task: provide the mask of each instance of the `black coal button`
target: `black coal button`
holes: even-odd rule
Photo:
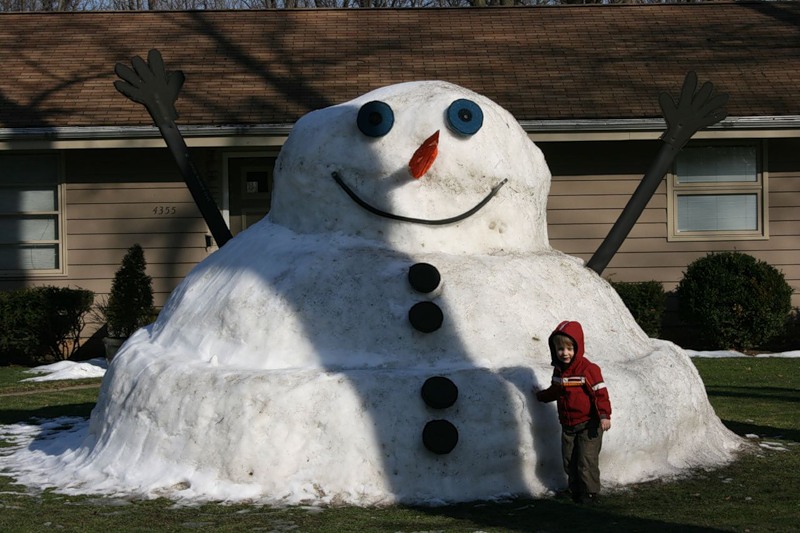
[[[422,398],[428,406],[437,409],[443,409],[452,406],[458,398],[458,389],[452,380],[442,376],[435,376],[427,379],[423,385],[421,391]]]
[[[421,332],[428,333],[438,330],[441,326],[443,322],[443,314],[440,308],[434,302],[424,301],[413,305],[409,311],[408,316],[409,320],[414,328]]]
[[[417,291],[423,293],[429,293],[436,289],[439,285],[441,278],[439,271],[433,265],[426,263],[416,263],[409,268],[408,279],[412,287]]]
[[[454,449],[458,441],[458,430],[453,424],[446,420],[441,419],[430,421],[425,425],[422,436],[424,446],[431,452],[442,455],[449,453]]]

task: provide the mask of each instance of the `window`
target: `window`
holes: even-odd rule
[[[0,274],[41,273],[47,274],[60,273],[62,269],[62,242],[61,205],[62,197],[59,180],[60,160],[56,154],[0,154]]]
[[[766,225],[766,180],[762,170],[762,157],[760,144],[744,144],[705,145],[689,145],[680,152],[676,161],[674,171],[668,178],[668,202],[669,240],[726,240],[763,239],[768,237]]]

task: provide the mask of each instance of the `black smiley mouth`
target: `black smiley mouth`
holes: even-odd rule
[[[406,222],[429,225],[442,225],[451,224],[465,219],[476,213],[488,203],[507,182],[508,180],[504,179],[492,188],[486,196],[472,208],[458,215],[452,217],[441,219],[424,219],[404,216],[384,211],[373,206],[358,196],[343,180],[338,172],[333,172],[332,177],[348,196],[357,204],[368,211],[374,214],[386,218]]]

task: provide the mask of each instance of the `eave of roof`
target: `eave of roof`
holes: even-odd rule
[[[133,127],[75,127],[53,128],[0,128],[0,149],[83,148],[89,146],[99,148],[145,148],[165,145],[156,126],[137,126]],[[561,141],[646,140],[659,138],[666,126],[664,119],[610,119],[606,120],[558,121],[524,121],[519,123],[534,141]],[[280,147],[293,128],[291,124],[265,124],[248,126],[179,126],[180,130],[190,147]],[[800,115],[777,117],[730,117],[718,124],[696,134],[695,139],[722,138],[745,138],[800,137]]]

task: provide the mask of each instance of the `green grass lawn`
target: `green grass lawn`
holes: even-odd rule
[[[554,532],[579,531],[606,532],[699,531],[782,532],[800,531],[800,359],[742,359],[695,359],[695,363],[706,384],[710,399],[722,421],[738,434],[757,434],[756,443],[774,443],[786,451],[756,446],[733,464],[713,471],[697,471],[680,480],[664,480],[634,485],[607,495],[598,506],[588,508],[557,499],[516,500],[502,503],[481,502],[434,508],[394,506],[383,508],[331,507],[321,508],[205,504],[191,507],[177,507],[168,500],[143,501],[85,496],[65,496],[48,491],[37,494],[15,484],[10,477],[0,476],[0,532],[69,531],[297,531],[344,532],[497,531]],[[67,382],[18,383],[26,375],[19,368],[0,368],[0,423],[6,424],[65,415],[88,416],[99,390],[99,379]],[[59,392],[56,387],[71,387]]]

